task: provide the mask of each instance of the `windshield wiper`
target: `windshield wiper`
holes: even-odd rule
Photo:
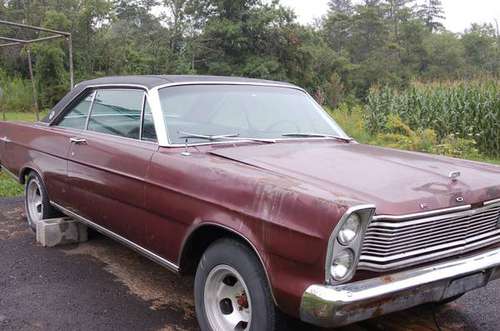
[[[354,139],[349,137],[343,137],[334,135],[315,133],[285,133],[287,134],[282,134],[282,136],[287,137],[311,138],[327,138],[339,140],[345,142],[350,142],[354,141]]]
[[[244,137],[240,137],[239,133],[219,135],[207,135],[184,132],[183,133],[182,131],[178,133],[183,135],[184,136],[179,137],[184,139],[193,138],[203,139],[211,141],[216,141],[220,140],[231,141],[237,140],[246,141],[252,141],[266,143],[274,143],[277,141],[270,139],[248,138]]]

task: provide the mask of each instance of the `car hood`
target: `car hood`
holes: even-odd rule
[[[300,141],[263,145],[251,145],[235,147],[224,147],[212,150],[211,154],[222,157],[304,181],[331,193],[333,199],[353,199],[363,203],[374,203],[377,207],[377,214],[397,215],[480,203],[500,198],[500,167],[486,164],[420,153],[402,151],[353,143],[341,143],[324,141]],[[459,171],[461,175],[455,182],[449,177],[450,173]]]

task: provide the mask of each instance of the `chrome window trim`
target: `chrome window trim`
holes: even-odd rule
[[[186,144],[171,144],[168,136],[168,132],[166,127],[159,96],[159,90],[166,88],[178,86],[201,85],[228,85],[251,86],[275,87],[292,89],[302,91],[308,98],[312,99],[324,116],[329,116],[323,108],[316,103],[312,97],[308,94],[306,90],[300,87],[293,85],[274,83],[252,82],[224,81],[194,81],[178,82],[161,84],[150,88],[144,85],[136,84],[126,84],[122,83],[116,84],[97,84],[87,85],[80,93],[67,103],[66,107],[80,97],[89,90],[93,90],[101,88],[132,88],[144,90],[151,109],[159,146],[167,148],[173,148],[186,147]],[[216,145],[223,144],[235,144],[252,142],[249,140],[236,140],[234,141],[223,141],[187,144],[188,147]],[[68,111],[67,107],[46,125],[53,126],[56,121]],[[287,138],[285,139],[274,139],[277,141],[303,141],[303,138]],[[329,138],[311,138],[306,141],[317,140],[329,140]]]
[[[49,201],[52,205],[68,216],[74,218],[92,228],[105,235],[110,237],[115,240],[127,246],[146,257],[155,262],[176,273],[180,272],[179,271],[179,266],[133,242],[93,222],[88,219],[81,216],[73,212],[57,203],[53,201]]]
[[[143,128],[145,111],[146,107],[147,99],[146,93],[143,93],[142,106],[140,117],[140,123],[139,136],[139,140],[142,141],[143,132]]]
[[[78,130],[80,131],[74,134],[79,135],[86,134],[95,135],[101,135],[108,138],[123,139],[134,142],[139,143],[144,143],[154,145],[158,145],[158,143],[156,142],[145,140],[141,140],[134,138],[120,136],[112,134],[94,131],[88,130]]]
[[[197,85],[227,85],[260,86],[289,88],[299,90],[307,93],[303,88],[293,85],[276,83],[254,82],[250,82],[228,81],[200,81],[192,80],[194,81],[178,82],[168,83],[156,86],[150,90],[158,90],[174,86]]]
[[[153,93],[155,100],[155,105],[160,113],[157,118],[154,118],[155,124],[161,120],[161,127],[165,132],[167,143],[159,143],[161,147],[170,148],[204,146],[224,144],[228,144],[247,143],[252,141],[250,140],[218,141],[201,143],[175,144],[170,143],[168,132],[168,129],[165,124],[163,113],[161,109],[161,104],[159,94],[159,90],[166,88],[179,86],[202,85],[226,85],[249,86],[275,87],[293,89],[303,92],[311,100],[312,100],[316,108],[320,111],[322,115],[327,117],[331,120],[333,120],[328,114],[309,94],[306,90],[300,87],[293,85],[274,83],[244,82],[230,81],[189,81],[185,82],[168,83],[154,87],[149,90],[152,95]],[[272,139],[276,141],[281,141],[304,140],[303,138],[288,138],[284,139]],[[331,138],[313,138],[316,140],[328,140]],[[338,127],[343,131],[340,133],[348,137],[340,126]],[[309,141],[313,139],[308,139]]]
[[[132,138],[126,137],[116,134],[108,134],[108,135],[136,140],[141,140],[140,138],[142,134],[142,121],[144,110],[144,101],[147,96],[147,92],[142,89],[134,88],[127,89],[121,88],[108,88],[104,89],[95,89],[93,92],[93,96],[89,113],[88,113],[86,125],[84,131],[89,132],[94,132],[103,133],[93,130],[89,130],[88,126],[90,122],[94,108],[95,102],[96,97],[99,91],[107,90],[116,91],[122,91],[133,90],[137,91],[140,90],[142,91],[142,95],[140,115],[139,122],[140,120],[139,127],[139,138]],[[110,116],[108,115],[99,115],[102,116]]]
[[[371,204],[365,204],[349,207],[344,213],[338,222],[331,234],[328,241],[325,263],[325,283],[330,284],[341,284],[350,281],[357,271],[357,268],[362,251],[362,247],[366,230],[376,210],[376,206]],[[353,213],[362,211],[369,212],[367,220],[364,220],[362,227],[362,233],[356,241],[361,243],[359,249],[356,253],[353,270],[341,281],[332,281],[332,277],[330,271],[334,256],[334,251],[336,244],[338,234],[344,223]]]
[[[169,142],[167,129],[165,123],[163,113],[161,109],[161,105],[157,86],[156,88],[150,89],[147,94],[147,97],[152,114],[156,133],[159,146],[164,147],[169,146]]]
[[[88,126],[90,121],[90,116],[93,108],[97,93],[97,90],[93,90],[95,91],[92,91],[92,95],[90,104],[84,128],[83,130],[87,131],[88,130]],[[63,119],[65,118],[64,116]]]

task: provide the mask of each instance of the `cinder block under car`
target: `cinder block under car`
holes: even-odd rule
[[[60,245],[71,244],[85,242],[88,240],[87,226],[70,218],[57,218],[55,219],[49,219],[40,221],[37,225],[36,239],[43,247],[54,247]]]

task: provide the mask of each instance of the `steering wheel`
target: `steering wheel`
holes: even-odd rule
[[[298,125],[294,122],[290,120],[281,120],[283,121],[278,121],[273,123],[266,128],[266,131],[272,131],[277,128],[281,125],[288,125],[294,127],[294,129],[289,131],[294,132],[300,132],[300,129]]]

